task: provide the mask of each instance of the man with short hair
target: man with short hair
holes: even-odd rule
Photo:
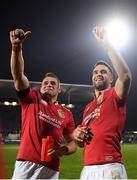
[[[118,76],[118,77],[113,88],[111,86],[113,79],[113,74],[111,69],[109,65],[104,61],[100,61],[96,63],[92,72],[92,80],[95,91],[95,95],[93,101],[89,103],[86,107],[84,111],[82,124],[77,127],[73,132],[73,136],[80,146],[84,145],[84,167],[82,171],[80,179],[100,180],[109,179],[127,179],[126,172],[124,166],[121,161],[122,155],[121,156],[120,144],[121,138],[125,127],[126,111],[126,101],[128,93],[130,88],[131,82],[131,73],[125,61],[121,56],[111,44],[108,39],[107,34],[104,28],[98,26],[93,28],[93,33],[98,42],[103,46],[105,51],[108,55],[111,62]]]
[[[16,29],[10,32],[10,40],[12,45],[11,62],[11,72],[13,77],[14,83],[15,88],[20,102],[22,113],[22,133],[20,145],[16,161],[14,173],[12,179],[58,179],[59,175],[60,158],[61,156],[70,154],[75,152],[77,147],[72,135],[74,128],[74,122],[72,114],[69,110],[58,104],[57,99],[58,95],[61,91],[60,82],[59,78],[53,73],[47,73],[44,77],[42,81],[40,89],[32,89],[27,78],[24,74],[24,62],[22,52],[22,44],[25,39],[30,35],[30,31],[25,32],[21,29]],[[66,145],[62,146],[61,147],[62,135],[66,141]]]

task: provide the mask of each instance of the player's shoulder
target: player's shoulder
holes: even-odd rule
[[[39,88],[35,87],[30,87],[30,89],[32,92],[39,93],[39,91],[40,93]]]
[[[71,110],[66,107],[62,105],[59,105],[59,108],[68,113],[71,113]]]
[[[106,88],[105,92],[110,93],[115,91],[115,88],[113,87],[111,87],[107,89]]]
[[[110,96],[114,96],[116,92],[115,93],[115,88],[113,87],[111,87],[107,89],[104,91],[105,96],[110,97]]]
[[[86,109],[92,105],[94,101],[94,99],[90,101],[85,107],[85,109]]]
[[[37,96],[40,97],[41,93],[40,94],[40,89],[36,87],[32,87],[31,86],[30,91],[33,96]]]

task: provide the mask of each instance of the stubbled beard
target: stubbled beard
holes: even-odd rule
[[[45,93],[45,95],[51,98],[56,96],[56,94]]]
[[[100,91],[104,90],[108,88],[108,86],[107,82],[102,83],[104,84],[100,84],[98,85],[94,84],[94,88],[99,91]]]
[[[46,92],[47,93],[41,93],[41,94],[43,98],[48,100],[49,99],[53,98],[55,95],[50,94]]]

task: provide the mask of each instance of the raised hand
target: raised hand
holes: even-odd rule
[[[12,31],[10,31],[10,40],[12,45],[18,45],[22,43],[31,33],[31,31],[27,31],[25,32],[21,29],[16,29]]]
[[[100,26],[95,26],[92,31],[92,32],[96,39],[101,45],[106,46],[110,44],[106,29],[104,27]]]

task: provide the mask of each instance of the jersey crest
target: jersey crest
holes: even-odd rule
[[[60,118],[65,118],[65,114],[63,110],[62,109],[58,109],[57,111]]]

